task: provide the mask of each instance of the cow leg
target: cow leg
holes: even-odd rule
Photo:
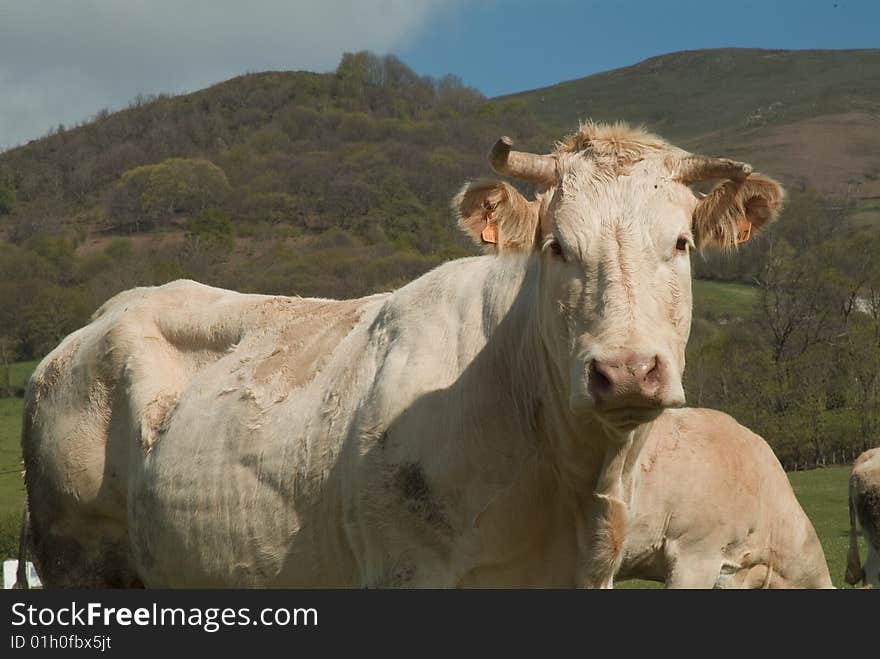
[[[872,544],[868,542],[867,554],[863,569],[863,581],[865,585],[876,589],[880,588],[880,554]]]
[[[48,522],[32,514],[32,544],[41,580],[45,588],[140,588],[142,584],[131,563],[127,530],[120,522],[103,517],[73,516],[67,515]]]
[[[595,489],[591,495],[578,495],[579,510],[576,515],[575,523],[578,549],[578,572],[576,578],[580,587],[606,589],[613,588],[613,578],[621,564],[630,512],[628,502],[632,500],[633,479],[624,477],[626,462],[633,447],[633,441],[631,437],[626,443],[609,447],[606,451]]]
[[[583,507],[576,520],[577,538],[579,550],[578,583],[581,587],[588,588],[609,589],[613,587],[613,578],[622,560],[628,514],[628,508],[623,501],[605,494],[593,494],[587,505]]]
[[[99,490],[97,495],[85,501],[78,491],[71,492],[63,487],[64,480],[53,473],[41,470],[39,464],[32,460],[27,473],[27,492],[30,528],[30,541],[41,582],[48,588],[109,588],[140,587],[141,583],[131,561],[126,512],[120,509],[114,496]]]

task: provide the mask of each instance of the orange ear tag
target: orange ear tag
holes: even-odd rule
[[[738,232],[735,241],[736,245],[746,242],[750,239],[752,223],[747,220],[739,220],[737,227]]]
[[[489,221],[483,229],[481,235],[483,242],[491,244],[497,244],[498,240],[498,231],[496,222]]]

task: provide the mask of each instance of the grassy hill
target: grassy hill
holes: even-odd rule
[[[651,58],[635,65],[505,97],[498,100],[521,102],[545,123],[558,130],[566,130],[585,118],[605,121],[624,120],[645,126],[687,148],[712,155],[723,155],[750,161],[759,169],[771,173],[790,186],[813,189],[857,204],[861,224],[880,221],[880,50],[796,51],[745,49],[716,49],[673,53]]]
[[[692,150],[747,159],[792,186],[852,200],[860,213],[875,214],[880,196],[880,50],[824,51],[774,51],[750,49],[718,49],[663,54],[635,65],[548,87],[489,100],[452,77],[436,80],[421,77],[391,56],[347,55],[335,73],[271,72],[242,76],[188,95],[137,100],[118,113],[97,112],[94,120],[0,154],[0,182],[11,181],[17,198],[12,214],[0,223],[0,235],[19,243],[36,233],[65,229],[80,236],[124,230],[135,232],[171,226],[208,204],[226,205],[235,223],[287,220],[311,230],[358,223],[348,219],[382,204],[384,189],[372,189],[365,168],[405,185],[420,203],[429,205],[449,198],[454,177],[487,175],[483,154],[500,131],[512,134],[521,146],[544,150],[583,119],[639,123]],[[220,169],[222,191],[206,191],[195,204],[178,190],[177,198],[136,210],[125,204],[126,191],[123,178],[136,182],[138,169],[173,159],[205,159]],[[360,192],[363,202],[341,203]]]
[[[817,116],[856,112],[876,115],[880,110],[880,49],[799,51],[747,49],[712,49],[679,52],[653,57],[635,65],[500,98],[522,100],[540,117],[554,127],[567,127],[587,117],[604,121],[623,120],[645,124],[672,140],[690,142],[721,131],[791,123]]]

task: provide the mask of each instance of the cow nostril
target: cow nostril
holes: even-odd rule
[[[608,376],[604,373],[595,360],[593,360],[590,365],[590,370],[589,375],[590,385],[595,391],[600,393],[609,391],[612,387],[612,383]]]
[[[661,361],[656,356],[651,359],[650,363],[646,365],[646,371],[641,382],[641,387],[643,394],[651,396],[655,395],[661,387],[664,376],[664,369]]]
[[[653,356],[648,366],[647,371],[644,378],[646,382],[653,383],[658,382],[662,374],[662,370],[660,361],[657,356]]]

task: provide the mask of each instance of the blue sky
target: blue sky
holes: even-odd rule
[[[635,63],[651,56],[679,50],[716,47],[809,48],[880,48],[880,0],[819,1],[683,0],[677,1],[507,0],[191,0],[0,0],[0,150],[40,137],[59,124],[74,125],[103,109],[118,110],[139,94],[180,93],[196,90],[249,71],[302,69],[325,72],[334,69],[343,52],[368,49],[378,53],[394,53],[419,73],[440,76],[451,72],[490,96],[540,87]]]
[[[643,1],[548,0],[540,4],[524,0],[497,0],[450,7],[438,13],[417,39],[395,52],[418,72],[437,76],[451,71],[490,96],[536,88],[631,64],[659,54],[681,50],[726,47],[751,47],[781,49],[839,49],[880,47],[880,0],[837,2],[800,0],[729,1],[697,0]]]

